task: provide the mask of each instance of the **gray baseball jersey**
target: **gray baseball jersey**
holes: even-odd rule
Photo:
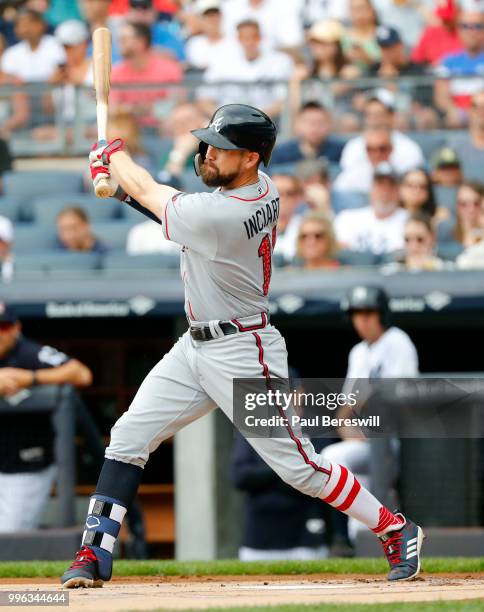
[[[163,223],[163,230],[166,238],[182,245],[181,272],[185,287],[185,310],[189,319],[199,321],[222,320],[248,316],[268,311],[268,293],[271,274],[271,259],[276,237],[276,225],[279,214],[279,196],[271,178],[259,171],[259,182],[233,190],[218,189],[212,193],[176,194],[166,205]]]

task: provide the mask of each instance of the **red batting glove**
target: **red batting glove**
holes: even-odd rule
[[[99,143],[95,143],[89,155],[90,167],[91,176],[95,187],[101,178],[105,178],[113,181],[109,167],[111,157],[113,153],[124,149],[124,141],[118,138],[105,145],[99,146]],[[113,190],[115,191],[117,186],[113,186]]]

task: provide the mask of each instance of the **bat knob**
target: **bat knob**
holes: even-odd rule
[[[105,199],[114,196],[114,190],[109,179],[104,178],[99,181],[95,187],[95,193],[96,197]]]

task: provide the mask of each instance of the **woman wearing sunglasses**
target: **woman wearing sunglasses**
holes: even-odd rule
[[[305,215],[300,224],[297,242],[297,256],[302,262],[303,269],[330,269],[338,267],[340,264],[334,256],[336,251],[336,241],[333,230],[331,220],[323,213],[319,211],[313,211]]]
[[[434,255],[434,251],[436,243],[436,237],[431,218],[423,212],[417,212],[409,218],[405,225],[404,242],[404,261],[405,267],[409,270],[438,270],[443,268],[444,262]]]

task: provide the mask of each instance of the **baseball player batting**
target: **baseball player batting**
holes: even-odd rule
[[[113,548],[126,512],[136,494],[148,456],[165,440],[186,425],[217,407],[233,420],[232,387],[234,378],[279,378],[288,378],[287,352],[283,337],[271,323],[268,308],[268,297],[279,207],[279,197],[272,181],[259,167],[268,165],[276,138],[276,128],[271,119],[258,109],[246,105],[230,104],[217,109],[208,127],[191,132],[201,141],[193,164],[206,185],[215,188],[214,192],[189,194],[158,183],[124,151],[123,142],[118,138],[90,153],[90,161],[94,187],[101,180],[109,179],[118,198],[161,224],[166,239],[182,244],[181,271],[185,289],[185,307],[189,328],[145,378],[129,408],[114,425],[96,490],[90,500],[81,546],[73,563],[60,579],[64,587],[96,587],[111,579]],[[328,462],[316,453],[309,439],[298,438],[290,428],[286,438],[259,438],[247,440],[283,480],[305,494],[318,498],[363,523],[379,537],[390,566],[389,580],[407,580],[419,574],[422,529],[400,513],[392,513],[364,488],[346,467]]]

